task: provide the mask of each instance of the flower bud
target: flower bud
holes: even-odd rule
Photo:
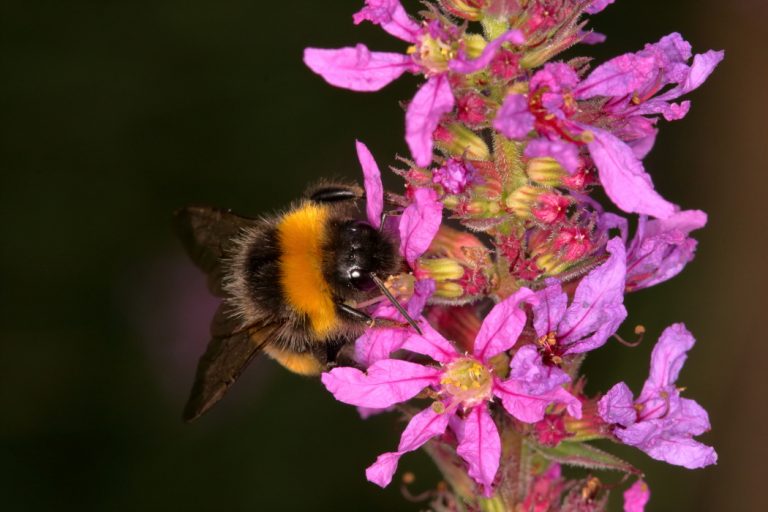
[[[437,141],[438,147],[450,155],[464,157],[473,160],[490,160],[490,152],[486,143],[476,134],[473,131],[462,125],[457,123],[453,123],[444,126]]]
[[[439,0],[439,2],[446,11],[457,17],[471,21],[478,21],[481,16],[481,10],[485,3],[485,0]]]
[[[531,180],[542,185],[552,187],[561,186],[568,174],[557,161],[552,158],[545,157],[533,158],[528,161],[526,168],[526,173]]]
[[[532,185],[523,185],[512,192],[507,198],[505,204],[508,211],[521,218],[527,218],[531,216],[531,208],[537,203],[539,196],[545,191]]]

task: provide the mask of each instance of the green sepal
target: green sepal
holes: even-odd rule
[[[566,442],[561,443],[555,447],[548,447],[539,445],[535,443],[529,443],[529,447],[548,459],[561,464],[597,470],[609,470],[618,471],[630,474],[641,475],[641,471],[622,459],[586,443]]]

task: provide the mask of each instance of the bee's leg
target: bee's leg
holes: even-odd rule
[[[343,303],[337,304],[338,309],[352,318],[366,323],[369,328],[406,328],[410,326],[408,322],[399,322],[395,320],[380,318],[373,318],[365,312]]]
[[[363,311],[348,305],[340,301],[337,306],[341,312],[345,313],[345,314],[353,319],[365,322],[371,324],[374,320],[372,317]]]
[[[352,188],[340,186],[325,186],[312,191],[309,197],[312,201],[324,203],[332,203],[344,201],[357,200],[362,199],[361,192]]]

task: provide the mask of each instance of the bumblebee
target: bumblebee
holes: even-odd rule
[[[377,295],[377,289],[388,298],[410,323],[415,325],[384,285],[383,280],[400,269],[402,264],[394,240],[361,218],[359,204],[365,194],[359,187],[337,184],[326,184],[310,190],[283,213],[256,219],[243,217],[226,210],[207,207],[186,207],[175,212],[175,225],[185,248],[193,260],[208,275],[209,289],[223,300],[212,321],[210,342],[198,365],[192,391],[183,414],[185,421],[195,420],[220,400],[255,356],[262,351],[293,373],[315,376],[332,364],[342,345],[360,335],[374,320],[357,305]]]

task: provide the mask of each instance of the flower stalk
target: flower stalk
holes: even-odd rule
[[[533,511],[604,511],[610,490],[598,472],[619,471],[634,480],[624,495],[626,511],[642,511],[651,494],[638,469],[588,442],[605,438],[639,448],[653,458],[692,469],[716,463],[716,451],[693,438],[710,429],[708,416],[698,403],[683,396],[675,381],[695,340],[681,323],[664,330],[653,352],[648,380],[637,399],[622,381],[604,394],[585,394],[581,362],[610,341],[627,317],[624,295],[670,280],[692,260],[697,245],[689,233],[706,225],[704,212],[683,209],[658,193],[642,161],[654,145],[659,122],[683,119],[691,105],[681,97],[703,84],[723,57],[721,50],[693,55],[690,44],[675,32],[639,50],[593,65],[587,56],[563,61],[559,54],[577,44],[597,44],[606,37],[589,29],[589,18],[611,5],[613,0],[438,0],[413,18],[397,0],[367,0],[353,22],[371,22],[404,43],[402,53],[370,51],[364,44],[338,49],[307,48],[303,58],[308,67],[332,85],[356,91],[376,91],[408,72],[425,79],[406,108],[404,138],[411,154],[395,172],[405,180],[403,195],[388,193],[386,213],[379,172],[372,153],[360,142],[357,149],[363,169],[369,223],[388,231],[399,241],[404,267],[387,281],[418,327],[372,327],[355,342],[355,364],[336,367],[322,375],[322,382],[338,401],[358,406],[366,416],[399,407],[409,419],[396,450],[380,455],[365,473],[374,484],[388,486],[403,455],[424,447],[449,485],[434,492],[433,510]],[[407,324],[391,304],[365,302],[369,315]],[[563,476],[562,465],[588,471],[578,476]],[[612,204],[603,205],[592,196],[601,188]]]

